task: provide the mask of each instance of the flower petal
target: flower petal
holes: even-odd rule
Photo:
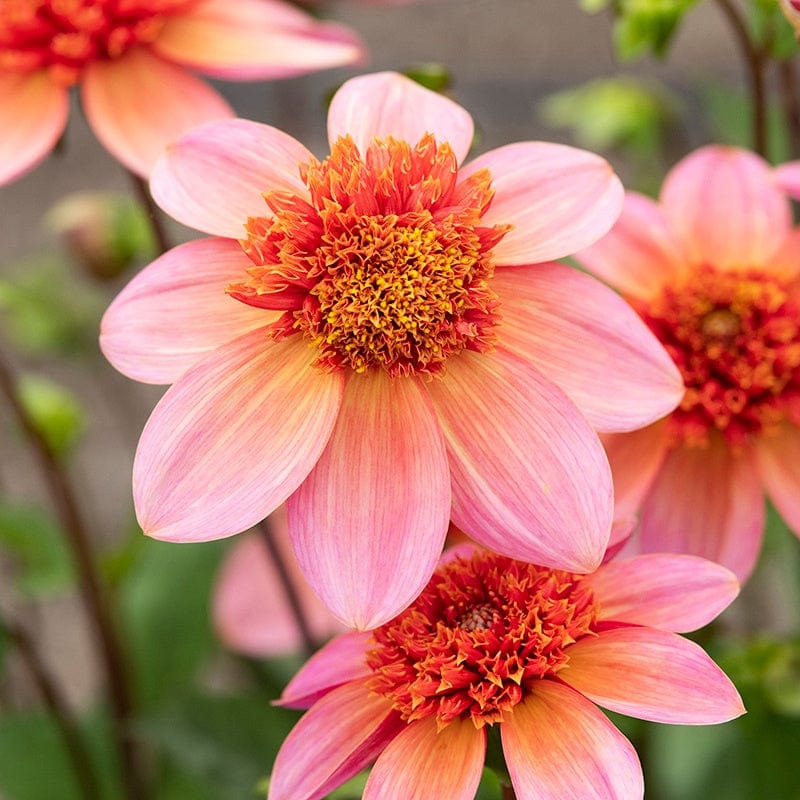
[[[238,239],[243,237],[248,217],[268,216],[270,212],[264,201],[263,194],[272,190],[293,192],[306,198],[308,192],[300,177],[299,165],[310,160],[313,156],[304,146],[287,134],[264,124],[237,119],[203,125],[183,136],[171,146],[154,168],[151,179],[151,191],[156,202],[175,219],[190,227],[213,234]]]
[[[289,734],[278,753],[271,775],[268,800],[318,800],[367,766],[406,725],[392,712],[389,701],[385,697],[371,695],[362,682],[356,681],[336,688],[317,702],[301,719]]]
[[[738,693],[729,679],[699,646],[689,640],[671,632],[641,627],[623,627],[604,631],[597,636],[584,638],[568,648],[569,664],[559,675],[561,679],[595,702],[610,710],[647,720],[677,724],[710,724],[724,722],[739,716],[745,711]]]
[[[643,505],[640,541],[641,552],[667,552],[697,555],[726,566],[744,583],[756,563],[764,528],[764,505],[761,484],[751,453],[731,454],[723,443],[715,441],[708,449],[677,447],[669,453]]]
[[[408,725],[386,748],[378,758],[368,778],[362,800],[429,800],[434,797],[449,800],[474,800],[481,778],[486,746],[485,730],[477,730],[469,720],[456,719],[438,733],[433,716]]]
[[[92,129],[105,148],[129,170],[146,177],[169,144],[192,127],[209,121],[233,116],[233,111],[225,100],[211,87],[182,68],[162,60],[144,48],[134,48],[118,59],[92,61],[85,71],[82,84],[83,108]]]
[[[534,692],[515,707],[500,726],[503,750],[516,796],[522,800],[565,800],[569,798],[591,798],[595,800],[635,800],[642,797],[644,792],[642,772],[637,755],[630,743],[592,703],[566,686],[555,681],[541,680],[536,685]]]
[[[229,0],[203,0],[188,9],[186,13],[170,17],[152,48],[169,60],[188,66],[218,78],[237,80],[281,78],[358,62],[364,57],[364,47],[356,35],[345,26],[319,21],[295,8],[287,11],[288,4],[271,0],[238,0],[232,5]]]
[[[661,199],[665,215],[675,235],[683,245],[688,257],[693,264],[706,263],[720,269],[750,268],[766,263],[790,228],[791,221],[789,201],[778,187],[772,170],[765,161],[751,152],[734,147],[708,146],[695,151],[684,159],[669,173],[662,188]]]
[[[445,432],[453,485],[453,523],[488,548],[511,557],[568,570],[590,572],[599,565],[608,541],[612,519],[610,471],[599,440],[569,399],[534,368],[510,353],[476,354],[465,351],[448,362],[446,376],[427,385]]]
[[[775,168],[774,175],[779,188],[786,192],[789,196],[796,200],[800,200],[800,161],[793,161],[780,165]]]
[[[786,523],[800,537],[800,428],[786,423],[775,435],[762,437],[756,447],[758,469],[769,497]]]
[[[307,708],[337,686],[371,675],[372,671],[366,664],[365,654],[370,644],[372,632],[350,632],[334,638],[310,658],[284,689],[278,705],[293,708]]]
[[[473,140],[474,130],[472,118],[465,109],[442,95],[424,88],[402,75],[390,71],[356,77],[347,81],[333,97],[328,113],[328,135],[331,146],[340,137],[351,135],[362,154],[366,152],[366,147],[373,138],[392,136],[415,145],[425,133],[432,133],[439,143],[449,142],[459,163],[466,157]]]
[[[111,304],[101,322],[100,346],[107,359],[123,374],[140,381],[165,384],[173,383],[190,367],[212,350],[243,333],[268,324],[275,315],[236,301],[224,292],[226,285],[241,278],[251,263],[236,242],[223,239],[204,239],[189,242],[173,248],[136,275]]]
[[[299,337],[273,343],[260,328],[234,340],[188,371],[165,395],[155,408],[141,436],[133,471],[134,499],[140,524],[148,536],[175,541],[194,541],[220,538],[245,530],[270,513],[292,493],[311,470],[325,446],[334,423],[342,392],[341,375],[327,374],[311,364],[306,345]]]
[[[502,319],[500,334],[502,346],[530,361],[569,396],[596,430],[607,432],[627,431],[640,428],[667,414],[677,406],[685,391],[681,375],[665,350],[632,308],[608,287],[575,269],[555,262],[535,266],[499,269],[491,284],[500,298]]]
[[[52,150],[64,130],[69,112],[69,99],[67,90],[53,82],[45,71],[27,74],[0,73],[0,181],[0,185],[10,182],[34,167]]]
[[[591,272],[626,295],[639,298],[649,298],[658,292],[686,268],[685,258],[668,227],[662,210],[656,202],[646,196],[633,192],[626,192],[621,215],[608,234],[588,248],[576,253],[577,260]]]
[[[510,224],[514,226],[493,250],[497,265],[525,265],[561,258],[589,246],[609,230],[618,217],[622,206],[624,191],[620,182],[607,161],[592,153],[563,145],[540,142],[521,142],[495,149],[470,162],[459,172],[462,179],[480,169],[489,168],[496,197],[482,218],[485,225]]]
[[[729,570],[708,560],[686,555],[654,554],[607,562],[583,582],[592,587],[600,608],[599,619],[649,626],[676,632],[694,631],[710,622],[735,599],[739,591],[738,580]]]
[[[450,493],[448,466],[442,434],[428,400],[416,379],[392,379],[380,370],[349,378],[335,430],[316,467],[288,503],[289,525],[298,560],[311,585],[336,616],[349,625],[360,629],[374,628],[395,616],[417,596],[432,574],[442,550],[449,519]]]

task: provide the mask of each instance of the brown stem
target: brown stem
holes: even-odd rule
[[[137,197],[144,206],[147,212],[158,249],[160,254],[167,252],[171,247],[163,222],[160,210],[153,200],[146,182],[139,176],[132,172],[128,172],[135,190]]]
[[[269,519],[260,522],[257,526],[270,557],[275,565],[283,591],[301,636],[305,654],[308,658],[318,649],[319,645],[311,630],[302,606],[299,594],[296,587],[289,574],[287,564],[275,542]]]
[[[516,795],[513,788],[510,784],[502,783],[502,800],[516,800]]]
[[[5,620],[0,620],[0,630],[4,631],[14,645],[38,689],[44,703],[57,727],[67,753],[72,763],[77,783],[85,800],[101,800],[102,796],[91,759],[82,739],[78,726],[58,685],[41,659],[30,636],[19,624]]]
[[[796,159],[800,154],[800,98],[798,94],[798,84],[794,61],[789,59],[779,62],[779,71],[782,100],[787,127],[791,157]]]
[[[112,712],[114,736],[119,755],[125,795],[128,800],[143,800],[146,794],[138,766],[137,752],[129,732],[129,724],[133,714],[133,700],[127,676],[122,649],[112,618],[108,601],[98,574],[82,515],[67,475],[58,459],[20,401],[16,381],[10,366],[0,352],[0,391],[5,397],[20,427],[25,434],[37,458],[48,490],[73,556],[78,573],[80,593],[92,626],[97,646],[105,669]]]
[[[737,40],[749,74],[751,87],[753,149],[763,157],[767,158],[767,101],[765,75],[766,51],[756,47],[750,36],[746,23],[740,11],[731,0],[717,0],[717,4],[730,23],[734,35]]]

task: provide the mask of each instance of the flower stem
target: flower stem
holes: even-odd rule
[[[788,136],[791,158],[797,158],[800,153],[800,98],[798,94],[798,84],[794,61],[789,58],[780,62],[779,69],[781,92],[785,118],[788,131]]]
[[[0,619],[0,631],[3,631],[17,650],[38,689],[43,701],[55,723],[73,767],[76,780],[84,800],[101,800],[102,796],[93,765],[87,749],[81,736],[77,722],[72,716],[70,709],[58,686],[40,657],[31,638],[25,629],[17,623]]]
[[[96,643],[104,666],[112,712],[114,737],[120,760],[121,772],[127,800],[143,800],[146,796],[135,747],[129,732],[129,724],[133,714],[133,699],[127,676],[121,643],[115,629],[109,604],[95,564],[81,511],[67,476],[60,462],[20,401],[15,377],[10,366],[0,352],[0,394],[4,395],[18,423],[36,456],[54,507],[59,518],[77,569],[81,596],[92,625]]]
[[[516,800],[516,796],[513,787],[509,784],[504,783],[502,786],[502,800]]]
[[[128,172],[130,178],[137,196],[139,200],[145,208],[147,212],[153,234],[160,254],[167,252],[171,247],[163,222],[160,210],[153,200],[146,181],[139,176],[132,172]]]
[[[287,564],[275,542],[273,532],[268,518],[258,523],[257,527],[270,557],[274,564],[280,580],[281,586],[302,639],[304,653],[307,658],[313,655],[320,646],[312,632],[301,603],[299,593],[289,574]]]
[[[734,35],[737,40],[750,77],[751,102],[752,106],[752,126],[753,148],[762,157],[767,157],[767,111],[765,70],[766,54],[764,50],[757,47],[751,38],[745,21],[740,11],[731,0],[717,0],[717,4],[730,23]]]

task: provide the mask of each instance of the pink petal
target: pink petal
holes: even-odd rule
[[[304,715],[285,740],[277,756],[272,772],[268,800],[318,800],[367,766],[406,725],[398,721],[398,717],[392,713],[389,701],[384,697],[371,695],[362,682],[351,682],[335,689],[321,699]]]
[[[281,579],[264,540],[259,534],[253,534],[239,538],[228,553],[217,578],[212,599],[212,615],[215,629],[220,639],[229,649],[259,658],[295,653],[302,649],[303,638],[292,608],[282,587]],[[292,552],[284,514],[279,510],[270,516],[270,525],[275,544],[281,553],[311,633],[318,640],[325,640],[341,629],[308,585],[299,570]]]
[[[429,717],[410,724],[390,743],[379,757],[369,776],[363,795],[363,800],[430,800],[435,797],[444,800],[474,800],[481,778],[486,746],[485,730],[477,730],[469,720],[456,719],[438,733],[435,718]]]
[[[220,538],[245,530],[270,513],[296,489],[317,461],[330,435],[342,395],[342,375],[325,373],[311,364],[306,345],[298,336],[279,342],[270,341],[263,330],[255,330],[217,349],[174,384],[157,405],[142,433],[134,464],[133,489],[138,518],[144,532],[156,538],[177,541],[194,541]]]
[[[514,708],[500,726],[503,750],[516,796],[522,800],[565,800],[590,798],[594,800],[634,800],[644,795],[643,777],[637,755],[630,743],[592,703],[566,686],[554,681],[542,680],[537,683],[533,693]]]
[[[394,617],[418,595],[432,574],[441,553],[448,524],[450,507],[450,484],[443,437],[430,404],[416,379],[392,379],[380,370],[349,378],[335,430],[315,469],[288,503],[290,531],[298,560],[311,585],[335,615],[351,627],[372,629]]]
[[[656,423],[640,430],[628,433],[606,435],[601,438],[609,460],[614,483],[615,517],[629,517],[637,514],[666,456],[669,444],[664,423]]]
[[[52,150],[64,130],[69,112],[69,99],[67,90],[53,82],[45,71],[25,74],[0,73],[0,176],[0,185],[10,182],[34,167]]]
[[[612,561],[603,565],[594,573],[586,577],[584,582],[592,587],[600,608],[599,619],[649,626],[677,632],[693,631],[709,623],[736,598],[740,587],[733,573],[718,564],[693,556],[664,554],[654,554]]]
[[[166,212],[187,226],[213,234],[239,239],[246,233],[244,227],[249,217],[269,216],[270,212],[262,197],[265,192],[275,190],[307,195],[307,191],[300,178],[299,164],[310,161],[312,155],[305,147],[290,136],[274,128],[260,123],[237,119],[208,124],[198,128],[183,136],[171,146],[154,168],[151,179],[151,189],[154,199]]]
[[[139,273],[116,298],[106,312],[101,323],[100,345],[106,358],[121,372],[136,380],[152,383],[170,384],[208,353],[233,338],[270,322],[275,315],[234,300],[223,291],[227,284],[242,278],[251,264],[237,243],[222,239],[204,239],[185,243],[167,252]]]
[[[685,393],[680,373],[662,346],[633,309],[608,287],[575,269],[555,262],[498,270],[492,284],[500,299],[502,319],[500,334],[502,346],[529,360],[568,395],[595,429],[606,432],[634,430],[648,424],[672,411]]]
[[[83,108],[93,130],[105,148],[129,170],[146,177],[168,145],[189,129],[202,123],[233,116],[233,111],[225,100],[208,85],[182,68],[162,60],[143,48],[135,48],[119,59],[92,61],[84,74],[82,89]]]
[[[642,552],[667,552],[697,555],[727,566],[743,583],[752,571],[760,548],[764,526],[764,505],[761,484],[751,453],[747,452],[737,456],[729,452],[724,444],[716,442],[707,449],[679,447],[669,453],[643,506],[640,544]]]
[[[620,551],[627,545],[638,526],[638,518],[633,516],[629,517],[619,518],[615,513],[615,518],[613,523],[609,540],[602,562],[604,564],[615,558]]]
[[[611,482],[607,460],[596,436],[569,399],[533,367],[509,353],[498,351],[490,356],[465,352],[449,361],[446,376],[427,385],[445,432],[453,485],[453,523],[488,548],[511,557],[568,570],[591,572],[601,561],[609,536],[612,521]]]
[[[540,142],[522,142],[505,146],[489,152],[470,162],[461,172],[462,178],[484,168],[489,169],[496,194],[483,220],[486,225],[509,224],[514,226],[494,249],[495,262],[499,265],[523,265],[561,258],[588,246],[608,231],[619,216],[624,196],[622,185],[609,164],[597,155],[567,146]]]
[[[733,147],[709,146],[695,151],[680,162],[668,175],[662,188],[661,199],[665,215],[675,235],[683,245],[686,253],[692,264],[707,263],[721,269],[748,268],[766,263],[789,229],[791,222],[789,201],[777,186],[772,170],[761,158],[750,152]]]
[[[786,192],[789,196],[796,200],[800,199],[800,161],[794,161],[783,164],[774,169],[775,178],[779,188]]]
[[[328,116],[328,135],[331,146],[340,137],[350,135],[363,155],[372,138],[391,136],[415,144],[426,133],[432,133],[439,143],[450,142],[459,163],[466,157],[472,143],[474,132],[472,118],[466,110],[448,98],[429,90],[400,74],[389,72],[382,72],[350,79],[336,93],[330,105]]]
[[[621,215],[609,233],[588,248],[576,254],[577,260],[591,272],[628,296],[646,299],[656,294],[686,268],[685,258],[668,227],[662,209],[651,198],[632,192],[626,192]]]
[[[672,632],[640,627],[623,627],[604,631],[599,636],[582,639],[568,648],[569,662],[559,677],[571,686],[605,708],[624,714],[658,722],[678,724],[710,724],[728,721],[745,713],[738,693],[729,679],[698,645]]]
[[[800,429],[793,425],[785,424],[775,435],[762,437],[758,442],[756,448],[758,470],[767,492],[774,505],[789,527],[800,536]]]
[[[337,686],[369,676],[373,673],[366,663],[365,654],[370,645],[371,639],[371,632],[351,632],[339,636],[333,639],[310,658],[284,689],[278,705],[293,708],[307,708]]]
[[[185,14],[171,16],[153,46],[154,50],[169,60],[188,66],[218,78],[237,80],[282,78],[317,70],[359,62],[364,57],[364,47],[355,34],[344,26],[319,21],[295,8],[287,11],[288,4],[269,0],[236,0],[235,5],[228,0],[205,0],[189,8]]]

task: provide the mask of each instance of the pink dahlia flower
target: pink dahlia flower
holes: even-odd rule
[[[232,109],[216,91],[192,74],[193,69],[216,78],[239,80],[277,78],[360,61],[364,50],[355,35],[339,25],[318,22],[290,4],[275,0],[3,0],[0,4],[0,164],[0,184],[13,180],[37,164],[52,148],[67,124],[70,86],[80,83],[84,111],[96,135],[113,156],[134,172],[144,176],[169,142],[197,124],[234,115]]]
[[[401,615],[372,632],[342,634],[314,656],[283,692],[283,705],[310,709],[287,737],[275,761],[268,800],[317,800],[374,761],[363,800],[417,799],[472,800],[481,777],[489,728],[496,725],[517,800],[559,800],[590,797],[599,800],[634,800],[643,796],[643,776],[634,748],[593,703],[623,714],[674,724],[707,724],[727,721],[745,712],[735,687],[699,646],[675,633],[693,630],[709,622],[735,598],[739,587],[733,574],[719,565],[688,555],[649,555],[608,563],[589,575],[578,575],[524,563],[479,550],[448,552],[420,597]]]
[[[578,256],[582,263],[623,293],[668,350],[682,374],[687,388],[681,404],[667,419],[637,432],[606,438],[614,476],[619,514],[629,513],[642,506],[639,545],[644,552],[687,552],[725,564],[743,581],[754,567],[764,531],[764,490],[795,532],[800,532],[800,256],[800,233],[793,227],[789,202],[776,183],[776,174],[762,159],[746,150],[715,146],[698,150],[680,162],[666,178],[659,203],[629,192],[620,218],[610,234]]]
[[[564,265],[546,262],[587,245],[608,230],[619,213],[623,189],[607,163],[595,155],[556,144],[512,144],[461,165],[473,139],[473,121],[463,108],[395,73],[351,79],[335,95],[329,113],[330,156],[321,162],[292,137],[265,125],[236,119],[201,126],[179,140],[155,169],[150,187],[158,203],[178,220],[215,236],[176,247],[141,272],[111,305],[102,323],[101,346],[115,367],[141,381],[174,383],[154,411],[142,435],[134,466],[134,500],[145,533],[175,542],[214,538],[244,531],[287,499],[290,533],[300,566],[317,593],[341,620],[358,628],[374,627],[402,610],[423,589],[438,560],[450,518],[476,541],[511,556],[579,571],[595,568],[607,545],[613,512],[608,462],[594,430],[626,430],[646,424],[672,410],[682,391],[679,376],[663,349],[627,305],[602,284]]]

